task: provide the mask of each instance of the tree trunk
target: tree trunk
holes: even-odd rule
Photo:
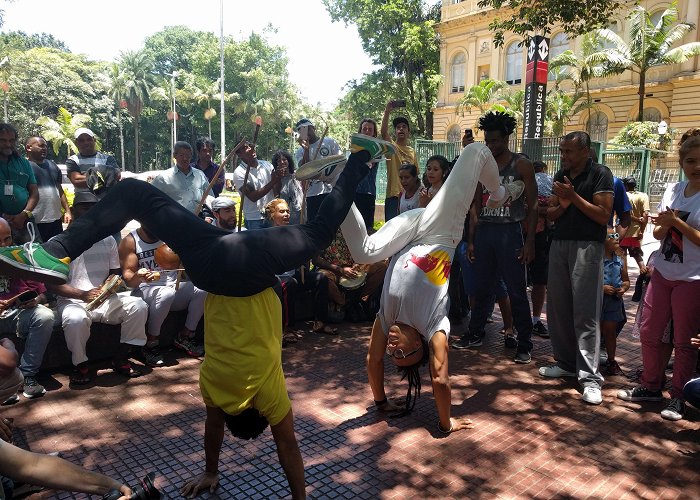
[[[121,118],[121,109],[117,108],[117,120],[118,124],[120,141],[121,161],[120,167],[123,169],[126,169],[125,160],[125,152],[124,141],[123,126]]]
[[[644,70],[640,70],[639,75],[640,80],[638,94],[639,92],[639,110],[638,114],[637,121],[643,121],[644,111],[645,82],[646,75]]]
[[[139,143],[140,116],[136,114],[134,121],[134,128],[135,150],[135,169],[136,173],[141,172],[141,167]]]

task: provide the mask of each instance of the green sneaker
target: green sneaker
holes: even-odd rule
[[[0,247],[0,273],[9,276],[22,279],[27,279],[55,285],[66,284],[69,272],[69,258],[59,259],[49,254],[38,244],[30,242],[19,246]]]
[[[356,133],[351,135],[350,151],[354,153],[364,150],[369,152],[372,159],[378,158],[382,156],[391,156],[395,154],[395,150],[393,144],[390,142],[366,135]]]
[[[295,172],[295,178],[302,181],[312,179],[321,181],[332,184],[334,183],[340,173],[344,168],[346,163],[346,159],[345,155],[334,155],[317,159],[306,163],[298,168]]]

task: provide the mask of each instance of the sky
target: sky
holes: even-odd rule
[[[168,26],[184,25],[194,30],[212,32],[218,37],[220,30],[220,0],[138,0],[101,1],[73,0],[14,0],[0,2],[0,8],[5,10],[3,31],[23,31],[27,33],[49,33],[66,44],[72,52],[85,54],[92,59],[111,61],[127,50],[136,50],[142,47],[144,39]],[[321,0],[254,0],[224,0],[224,34],[239,40],[246,38],[252,31],[260,33],[270,23],[279,31],[266,35],[272,44],[285,46],[289,60],[288,68],[290,79],[299,89],[306,101],[312,104],[319,103],[329,110],[343,94],[343,87],[348,80],[359,78],[373,69],[370,58],[363,52],[356,29],[331,20]]]

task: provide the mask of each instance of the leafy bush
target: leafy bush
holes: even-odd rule
[[[611,142],[622,146],[631,147],[642,147],[652,149],[660,149],[667,150],[672,141],[673,135],[673,130],[669,128],[666,134],[658,134],[658,123],[651,121],[645,121],[643,122],[631,122],[624,126]]]

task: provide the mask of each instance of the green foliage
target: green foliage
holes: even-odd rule
[[[669,129],[666,134],[658,134],[658,122],[647,121],[641,122],[630,122],[623,127],[617,135],[612,139],[612,143],[628,147],[640,147],[654,149],[667,149],[671,143],[673,138],[673,131]]]
[[[432,110],[437,98],[437,92],[440,81],[439,64],[439,40],[433,25],[440,20],[440,2],[434,1],[429,3],[421,0],[387,0],[380,2],[373,0],[322,0],[333,20],[356,25],[365,52],[371,56],[374,63],[387,73],[402,79],[403,87],[400,94],[392,97],[407,99],[407,112],[416,118],[414,134],[432,137]]]
[[[637,120],[641,121],[644,114],[644,98],[647,72],[654,67],[683,63],[692,57],[700,54],[700,42],[691,42],[675,47],[687,34],[696,28],[692,23],[684,22],[678,22],[678,13],[675,0],[662,14],[657,24],[652,24],[650,12],[641,6],[635,7],[630,15],[629,30],[629,44],[613,31],[608,29],[597,30],[597,34],[601,40],[610,44],[612,48],[602,50],[607,71],[619,73],[629,70],[639,75],[639,108]]]
[[[74,142],[74,135],[76,130],[81,127],[85,127],[90,124],[91,120],[90,116],[83,114],[77,114],[73,115],[65,108],[59,107],[58,112],[55,119],[45,116],[39,117],[36,122],[41,128],[40,133],[53,147],[54,154],[58,156],[60,150],[65,144],[68,155],[77,153],[78,149]]]
[[[455,113],[461,112],[464,116],[464,110],[470,111],[474,107],[478,107],[481,114],[485,113],[491,104],[500,99],[500,94],[502,90],[508,87],[506,82],[487,78],[481,81],[476,85],[469,88],[462,98],[458,101]]]
[[[570,118],[585,109],[589,109],[589,103],[585,98],[585,94],[578,91],[571,93],[565,92],[556,87],[547,93],[546,100],[546,117],[545,128],[548,134],[553,137],[558,137],[563,135],[566,125]]]
[[[489,28],[494,34],[494,42],[497,47],[503,45],[505,32],[513,32],[523,37],[526,43],[533,34],[549,34],[554,26],[561,26],[569,35],[582,35],[596,28],[607,25],[612,17],[626,2],[622,0],[587,0],[583,3],[569,0],[479,0],[479,7],[492,9],[499,11],[495,20],[489,24]],[[501,16],[500,12],[507,12],[506,17]]]
[[[54,48],[60,51],[66,52],[70,52],[65,43],[57,39],[52,35],[47,33],[33,34],[29,35],[21,31],[11,31],[9,32],[0,34],[0,53],[5,53],[12,50],[28,50],[33,48],[44,47]]]

